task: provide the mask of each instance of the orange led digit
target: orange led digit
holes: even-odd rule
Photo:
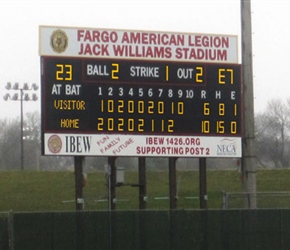
[[[119,64],[117,63],[112,63],[112,68],[113,66],[112,73],[112,79],[117,80],[119,79],[119,76],[117,75],[119,72]]]

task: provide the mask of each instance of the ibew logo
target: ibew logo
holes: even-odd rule
[[[237,154],[237,147],[236,140],[232,139],[229,139],[227,138],[220,141],[220,144],[217,145],[217,155],[233,155],[233,156]]]
[[[86,153],[90,152],[91,148],[91,146],[92,136],[65,136],[65,152],[68,153]]]

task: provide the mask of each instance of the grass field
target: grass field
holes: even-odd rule
[[[26,171],[0,171],[0,192],[1,196],[0,207],[0,212],[9,211],[19,212],[52,211],[71,211],[75,210],[74,198],[75,194],[74,173],[69,171],[65,172],[48,172]],[[222,206],[222,191],[231,192],[242,192],[242,185],[239,172],[232,170],[211,170],[207,172],[208,209],[220,209]],[[169,209],[169,203],[168,196],[169,190],[168,171],[147,171],[147,209]],[[194,209],[199,208],[199,175],[198,171],[177,171],[178,201],[178,208],[183,209]],[[107,192],[105,176],[103,172],[88,173],[88,186],[83,189],[85,204],[85,210],[106,210],[108,206],[106,199]],[[257,192],[290,191],[290,170],[259,170],[257,174]],[[138,188],[129,186],[117,187],[117,210],[138,209]],[[132,184],[138,184],[138,172],[125,172],[125,183]],[[289,206],[290,208],[290,197],[279,197],[282,201],[282,205],[271,198],[268,199],[269,204],[264,206]]]

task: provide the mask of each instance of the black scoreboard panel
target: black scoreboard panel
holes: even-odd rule
[[[157,61],[149,61],[81,58],[51,57],[41,57],[42,93],[42,132],[65,133],[119,134],[155,134],[219,136],[240,136],[242,132],[241,111],[242,107],[241,72],[241,64],[188,63]]]

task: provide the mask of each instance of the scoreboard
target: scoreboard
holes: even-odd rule
[[[142,133],[190,135],[222,135],[239,136],[241,132],[240,112],[241,102],[240,65],[222,65],[199,63],[183,63],[149,62],[121,60],[102,60],[62,58],[50,58],[44,57],[42,61],[44,89],[44,105],[45,119],[43,124],[45,131],[54,131],[63,132],[72,131],[78,133],[124,133],[137,134]]]
[[[161,60],[147,60],[115,58],[75,57],[46,55],[41,57],[42,107],[42,122],[43,154],[50,155],[58,154],[62,155],[147,156],[212,157],[237,157],[241,156],[242,112],[241,65],[232,63],[188,62],[181,62]]]

